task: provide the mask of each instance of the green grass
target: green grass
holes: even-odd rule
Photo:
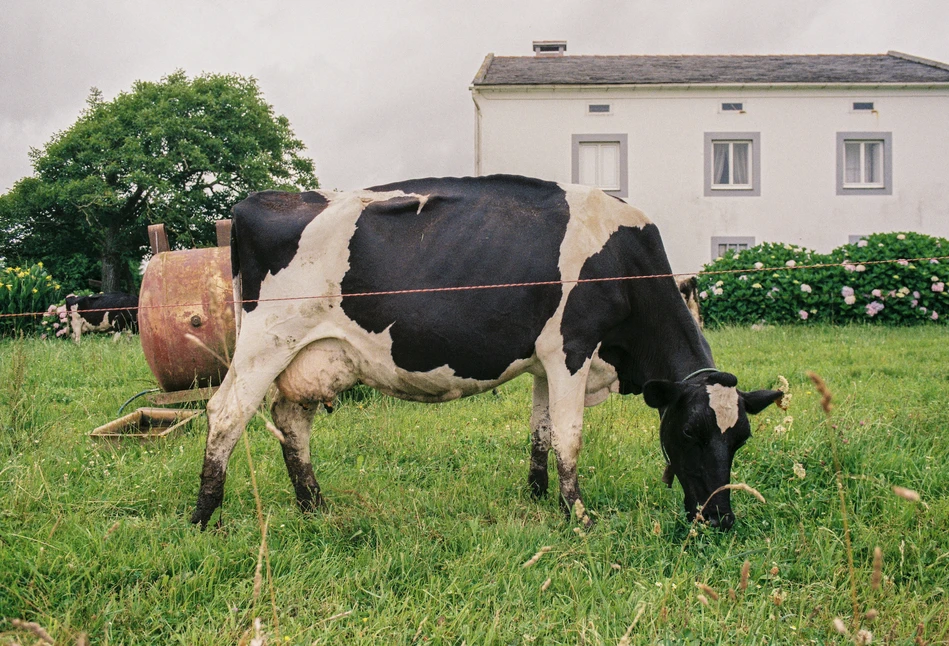
[[[745,482],[764,494],[766,505],[739,491],[732,494],[738,522],[729,534],[701,528],[691,537],[679,490],[662,486],[657,415],[637,398],[614,398],[587,411],[581,487],[598,523],[584,536],[562,518],[554,495],[537,502],[526,493],[530,380],[522,378],[492,393],[437,406],[401,402],[370,393],[346,397],[334,414],[317,416],[312,442],[317,477],[330,504],[327,512],[306,518],[298,512],[278,447],[258,419],[248,429],[264,516],[269,516],[268,546],[272,576],[255,599],[254,580],[261,535],[243,442],[231,460],[221,527],[202,533],[187,523],[197,490],[206,426],[202,417],[179,436],[149,444],[105,445],[87,437],[93,428],[113,419],[126,398],[155,384],[135,339],[114,344],[106,338],[84,338],[82,344],[36,340],[0,341],[0,617],[39,622],[62,644],[86,632],[93,643],[237,644],[259,616],[270,643],[313,644],[616,644],[639,615],[628,639],[634,644],[841,643],[831,621],[851,618],[850,580],[833,465],[831,432],[838,433],[860,610],[877,609],[878,619],[861,621],[878,643],[913,644],[918,631],[928,644],[949,641],[949,409],[949,346],[942,328],[793,328],[713,330],[708,333],[719,367],[738,373],[743,389],[770,387],[784,374],[794,394],[787,414],[772,407],[753,420],[754,437],[736,458],[733,482]],[[833,430],[826,421],[806,371],[822,374],[834,394]],[[874,545],[883,549],[883,587],[870,586]],[[0,618],[0,645],[32,639]],[[752,562],[749,588],[730,599],[744,560]],[[891,493],[891,484],[915,489],[925,504],[906,501]],[[695,582],[708,584],[722,596],[703,606]],[[542,545],[553,548],[530,568],[521,567]],[[807,470],[803,480],[793,474],[796,461]]]

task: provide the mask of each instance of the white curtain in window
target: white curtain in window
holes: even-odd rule
[[[620,190],[620,170],[619,147],[619,143],[604,143],[599,145],[600,159],[598,178],[598,186],[608,190]]]
[[[729,180],[730,175],[729,170],[729,143],[715,143],[713,146],[714,157],[713,178],[713,185],[726,185],[730,183]]]
[[[861,145],[859,142],[849,142],[845,144],[845,175],[844,182],[850,184],[856,184],[861,183],[861,159],[860,161]]]
[[[733,144],[734,163],[733,182],[734,185],[750,185],[749,172],[749,153],[750,145],[747,143],[741,143],[737,142]]]
[[[596,171],[597,163],[597,148],[596,144],[586,143],[579,144],[579,183],[584,185],[597,186],[597,175]]]
[[[882,144],[878,142],[864,142],[864,161],[865,167],[864,182],[872,184],[882,184]]]

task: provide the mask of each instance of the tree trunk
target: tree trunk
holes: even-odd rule
[[[121,255],[118,250],[118,232],[117,228],[109,227],[105,232],[103,243],[102,270],[102,279],[101,292],[108,292],[120,291],[120,283],[122,276],[122,264]]]

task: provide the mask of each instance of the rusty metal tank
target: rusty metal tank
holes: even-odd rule
[[[227,371],[227,363],[233,352],[236,336],[233,306],[230,248],[226,245],[212,248],[170,251],[162,224],[149,227],[149,235],[154,254],[145,271],[140,292],[138,317],[140,337],[145,357],[161,388],[167,392],[219,385]],[[229,222],[219,223],[218,232],[219,245],[229,239]]]

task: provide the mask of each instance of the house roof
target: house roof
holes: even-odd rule
[[[559,56],[487,57],[473,82],[474,86],[576,85],[647,85],[670,84],[705,85],[736,84],[864,84],[949,83],[949,65],[892,51],[886,54],[868,55],[693,55]]]

